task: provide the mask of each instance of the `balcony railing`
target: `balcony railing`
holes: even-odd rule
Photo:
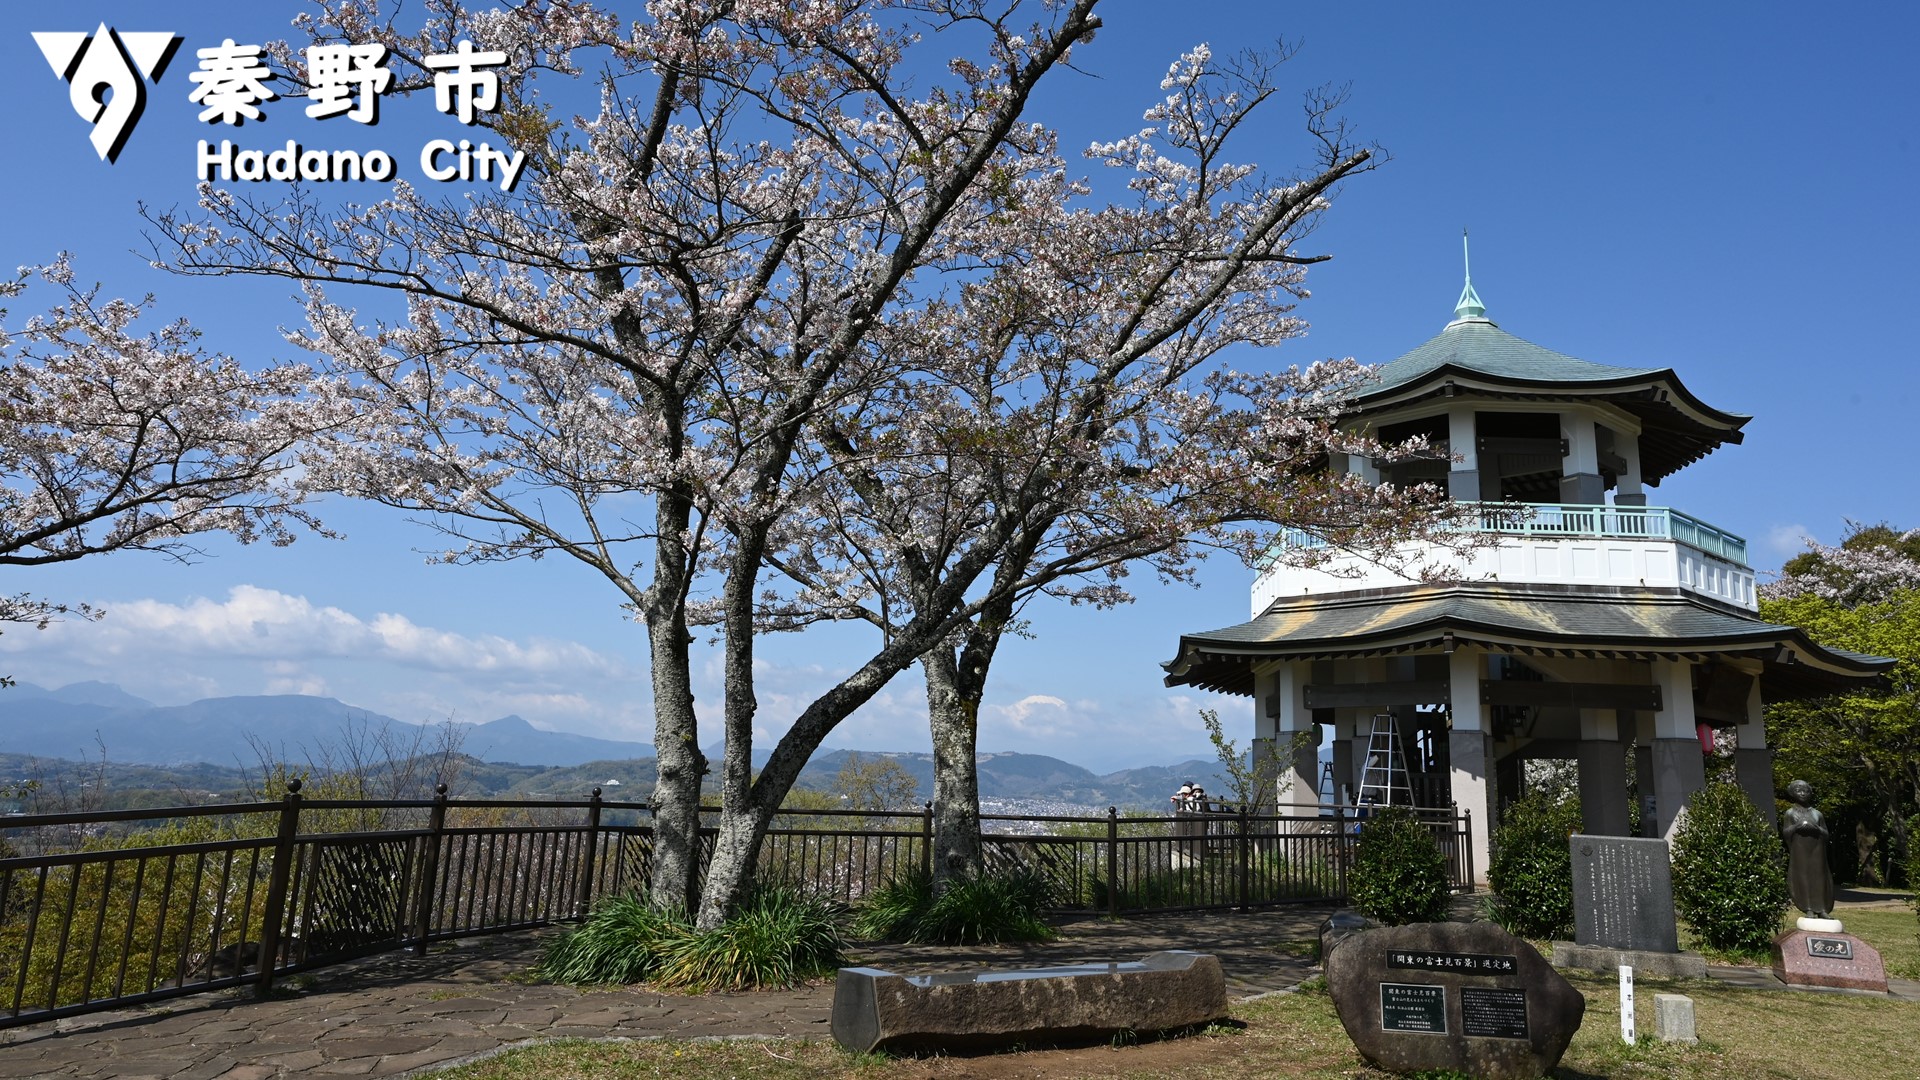
[[[1747,568],[1746,540],[1670,508],[1633,506],[1487,502],[1461,504],[1468,512],[1461,527],[1478,531],[1558,539],[1585,538],[1667,539],[1687,544],[1705,553]],[[1298,530],[1287,530],[1280,542],[1289,547],[1313,547],[1321,544],[1317,536]]]
[[[1605,505],[1502,503],[1478,503],[1479,530],[1554,538],[1582,537],[1672,539],[1744,567],[1747,563],[1745,539],[1670,508]]]

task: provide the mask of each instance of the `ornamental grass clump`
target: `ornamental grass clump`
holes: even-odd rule
[[[789,886],[764,883],[755,887],[727,921],[713,930],[677,938],[667,943],[653,984],[663,989],[700,993],[774,986],[787,987],[831,973],[844,962],[844,943],[837,927],[844,912],[838,904]]]
[[[697,931],[683,912],[656,910],[641,894],[628,894],[601,901],[583,924],[554,942],[535,969],[535,976],[549,981],[580,985],[649,983],[663,989],[694,993],[791,985],[833,972],[844,960],[838,922],[844,912],[834,903],[783,885],[756,886],[727,921],[712,931]]]
[[[935,897],[931,877],[917,871],[899,876],[871,894],[858,910],[854,924],[856,932],[868,938],[900,940],[913,943],[968,945],[1052,940],[1056,931],[1044,920],[1053,892],[1043,875],[1023,868],[960,878],[950,883],[944,893]]]
[[[1387,925],[1446,921],[1450,907],[1450,885],[1444,858],[1429,827],[1409,807],[1395,806],[1383,809],[1363,823],[1355,849],[1349,880],[1349,900],[1358,911]]]
[[[578,985],[641,983],[654,978],[669,944],[693,933],[691,924],[683,912],[656,910],[642,894],[628,893],[602,899],[583,923],[552,942],[534,970],[536,977],[547,981]]]
[[[1758,954],[1769,952],[1789,903],[1784,850],[1778,837],[1738,785],[1713,782],[1692,795],[1672,841],[1672,875],[1675,909],[1703,945],[1724,952]]]
[[[1571,795],[1553,795],[1546,792],[1531,792],[1505,809],[1501,826],[1494,832],[1487,879],[1496,896],[1491,909],[1494,921],[1514,935],[1537,939],[1570,938],[1574,929],[1573,890],[1569,837],[1580,829],[1582,822],[1578,799]]]

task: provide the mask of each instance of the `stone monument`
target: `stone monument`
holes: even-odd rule
[[[977,1051],[1023,1045],[1065,1045],[1196,1028],[1228,1017],[1224,973],[1216,956],[1178,950],[1154,953],[1137,962],[1086,963],[1049,968],[993,970],[906,975],[870,968],[841,968],[837,974],[830,1031],[839,1044],[861,1054],[878,1050],[902,1052]]]
[[[1843,922],[1832,917],[1834,889],[1827,853],[1828,831],[1823,815],[1812,804],[1812,788],[1806,781],[1796,779],[1787,786],[1791,804],[1782,816],[1780,828],[1789,856],[1788,879],[1793,904],[1802,912],[1793,931],[1776,938],[1773,948],[1774,972],[1787,984],[1886,992],[1888,987],[1883,960],[1873,947],[1844,931]]]
[[[1665,840],[1579,834],[1569,837],[1574,892],[1575,942],[1554,942],[1553,965],[1612,973],[1625,965],[1647,975],[1705,978],[1706,962],[1698,953],[1679,950],[1668,848]]]
[[[1363,1058],[1388,1071],[1452,1070],[1487,1080],[1537,1077],[1553,1069],[1583,1020],[1585,998],[1526,942],[1491,923],[1420,923],[1350,932],[1329,940],[1323,961],[1329,992],[1346,1032]]]

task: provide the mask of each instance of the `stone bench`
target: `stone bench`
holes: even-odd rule
[[[1186,951],[1162,951],[1137,962],[1080,964],[1046,968],[905,975],[864,967],[840,969],[836,981],[831,1030],[836,1042],[856,1052],[981,1050],[1013,1046],[1081,1043],[1195,1027],[1225,1018],[1228,1013],[1223,971],[1216,956]]]

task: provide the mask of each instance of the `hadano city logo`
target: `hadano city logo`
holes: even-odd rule
[[[118,32],[102,23],[95,32],[36,32],[32,35],[57,76],[69,84],[74,111],[95,127],[91,139],[102,160],[114,162],[148,102],[145,81],[156,84],[183,39],[169,32]],[[242,147],[230,139],[201,140],[196,153],[196,175],[201,181],[390,180],[396,173],[394,157],[385,151],[309,149],[292,138],[270,148]],[[305,49],[306,81],[304,114],[319,121],[341,116],[368,127],[377,124],[381,97],[392,84],[383,43],[313,45]],[[196,86],[185,98],[200,107],[199,122],[236,127],[267,119],[261,105],[282,97],[269,83],[280,78],[266,63],[262,46],[225,39],[219,45],[197,50],[198,68],[187,77]],[[450,52],[423,56],[419,65],[433,72],[433,107],[470,127],[498,108],[504,51],[478,50],[465,38]],[[433,139],[422,146],[417,158],[421,176],[428,180],[497,182],[503,192],[515,188],[526,160],[524,151],[499,149],[484,141]]]
[[[70,85],[70,103],[79,116],[94,127],[90,138],[101,160],[114,163],[146,106],[145,80],[157,83],[182,39],[169,32],[117,32],[102,23],[92,35],[82,32],[35,32],[31,35],[57,77]]]

